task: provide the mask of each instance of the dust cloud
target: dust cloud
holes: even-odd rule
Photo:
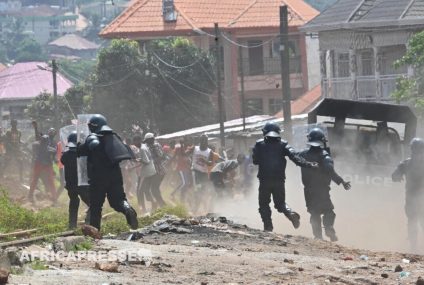
[[[392,251],[424,254],[424,250],[411,252],[407,236],[407,220],[404,209],[405,197],[405,188],[404,183],[399,183],[382,186],[367,186],[361,181],[352,181],[352,189],[348,191],[344,190],[342,186],[338,186],[334,183],[331,184],[331,195],[335,210],[336,216],[335,228],[341,245],[364,249],[383,251]],[[300,176],[300,168],[295,166],[292,162],[288,161],[286,176],[286,203],[301,215],[301,225],[299,229],[295,230],[283,214],[277,212],[271,203],[274,231],[281,234],[300,235],[313,238],[308,214],[306,208],[303,193],[303,187]],[[235,200],[217,201],[214,211],[231,219],[254,228],[262,229],[263,225],[258,212],[258,189],[256,181],[248,196],[239,198]],[[336,161],[336,170],[341,176],[345,174],[340,164],[338,168]],[[424,244],[422,239],[418,248],[422,249]]]

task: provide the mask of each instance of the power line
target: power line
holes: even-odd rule
[[[221,31],[221,36],[226,40],[232,44],[236,46],[249,49],[261,47],[265,45],[279,37],[280,37],[280,35],[276,35],[274,36],[270,39],[261,43],[262,44],[252,45],[243,45],[236,42],[227,37],[224,32],[223,34]]]
[[[167,62],[161,58],[154,52],[151,53],[160,61],[160,62],[169,67],[177,69],[185,69],[193,66],[199,62],[199,61],[203,58],[199,57],[192,63],[185,66],[177,66]]]
[[[205,96],[210,97],[211,94],[209,93],[203,92],[192,87],[172,77],[168,75],[167,76],[167,77],[175,82],[176,82],[182,86],[186,87],[188,89],[193,91],[197,93]]]
[[[185,104],[186,104],[184,100],[174,88],[166,79],[166,78],[162,73],[160,69],[156,66],[155,66],[161,76],[167,85],[175,94],[178,100],[180,100],[181,104],[184,108],[186,112],[187,113],[194,119],[200,123],[204,123],[204,121],[199,120],[187,107]]]
[[[90,84],[94,87],[108,87],[121,83],[130,77],[135,73],[135,70],[133,70],[133,71],[127,74],[127,75],[120,79],[116,81],[106,84]]]

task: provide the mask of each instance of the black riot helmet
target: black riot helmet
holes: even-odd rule
[[[281,129],[280,129],[279,125],[274,122],[267,122],[262,129],[263,135],[265,137],[274,137],[279,138],[280,136]]]
[[[88,125],[90,132],[95,133],[99,133],[103,131],[112,131],[112,129],[107,125],[107,121],[105,117],[103,115],[99,114],[94,114],[90,119],[88,123]]]
[[[77,145],[77,133],[78,132],[74,131],[70,133],[67,138],[67,146],[70,147],[76,147]]]
[[[424,152],[424,140],[420,138],[417,137],[412,139],[410,144],[411,150],[411,154],[414,155],[423,154]]]
[[[326,139],[325,134],[322,129],[316,127],[312,129],[311,129],[308,134],[307,137],[308,141],[307,144],[314,147],[324,147],[327,140]]]

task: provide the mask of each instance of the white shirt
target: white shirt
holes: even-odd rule
[[[193,169],[199,171],[199,172],[208,173],[208,166],[207,161],[208,163],[211,151],[211,149],[209,148],[205,149],[207,150],[202,150],[201,151],[200,146],[195,146],[193,153],[192,166]]]

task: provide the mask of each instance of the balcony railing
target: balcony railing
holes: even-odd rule
[[[378,78],[371,76],[363,76],[357,77],[355,81],[350,78],[333,78],[324,80],[323,92],[325,97],[341,99],[350,99],[366,101],[370,100],[375,101],[392,101],[391,95],[396,89],[396,79],[406,74],[394,74],[392,75],[383,75]]]
[[[260,60],[255,60],[247,58],[242,58],[243,68],[243,72],[245,76],[263,75],[267,75],[280,74],[281,72],[281,65],[279,57],[269,58],[263,58]],[[290,74],[302,73],[301,68],[301,60],[300,56],[290,58],[289,64]],[[240,69],[239,72],[240,74]]]

